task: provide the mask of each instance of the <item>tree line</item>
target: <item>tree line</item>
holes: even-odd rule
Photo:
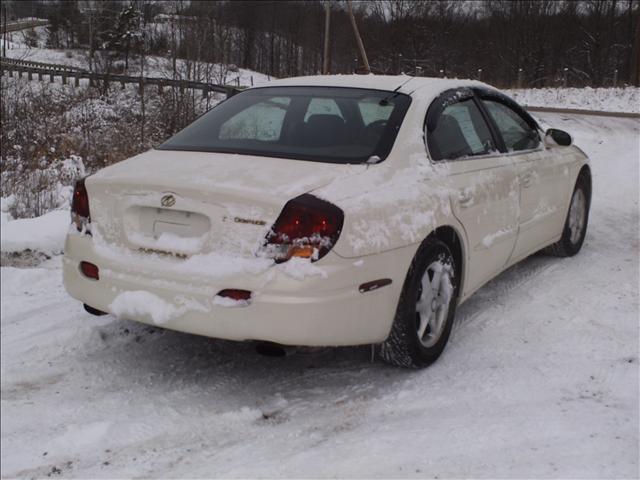
[[[451,0],[416,1],[410,0],[354,1],[352,5],[372,69],[376,73],[392,74],[403,73],[427,76],[452,76],[476,78],[501,86],[608,86],[614,84],[640,84],[640,0],[481,0],[470,2]],[[331,73],[352,73],[362,67],[344,1],[223,0],[219,1],[88,0],[28,1],[4,1],[10,15],[16,17],[31,16],[49,18],[48,43],[53,48],[84,48],[94,52],[113,52],[127,64],[131,55],[161,55],[193,62],[221,63],[259,71],[277,77],[316,74],[322,71],[325,6],[330,8],[329,61]]]

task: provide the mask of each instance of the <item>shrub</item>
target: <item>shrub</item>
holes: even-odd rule
[[[167,88],[162,96],[150,87],[144,91],[144,110],[138,89],[130,86],[121,91],[119,84],[110,86],[107,95],[101,95],[97,89],[87,87],[75,88],[70,85],[52,84],[23,79],[2,77],[0,86],[2,126],[0,133],[1,156],[0,161],[0,197],[14,196],[10,212],[15,218],[38,216],[50,210],[66,205],[71,186],[78,177],[95,172],[103,167],[142,152],[161,142],[190,122],[207,108],[207,103],[198,93],[186,90],[183,94]],[[217,100],[211,99],[209,105],[215,104]]]

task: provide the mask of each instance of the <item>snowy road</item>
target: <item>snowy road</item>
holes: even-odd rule
[[[639,220],[638,205],[640,120],[544,114],[547,123],[569,130],[593,160],[594,196],[590,226],[583,252],[572,260],[535,255],[501,275],[460,308],[451,341],[440,361],[424,371],[405,371],[369,361],[368,348],[335,349],[283,358],[268,358],[257,356],[249,345],[211,340],[104,317],[89,317],[62,289],[59,257],[32,269],[2,268],[1,337],[2,476],[165,477],[330,477],[638,477],[638,352]]]

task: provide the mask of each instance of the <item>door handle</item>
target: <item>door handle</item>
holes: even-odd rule
[[[531,186],[532,182],[533,175],[530,173],[528,173],[520,177],[520,183],[523,188],[528,188]]]

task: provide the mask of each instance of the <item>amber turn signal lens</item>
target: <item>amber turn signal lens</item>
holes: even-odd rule
[[[312,258],[316,249],[314,246],[308,245],[303,245],[299,246],[294,246],[290,247],[289,253],[289,257],[293,257]]]

